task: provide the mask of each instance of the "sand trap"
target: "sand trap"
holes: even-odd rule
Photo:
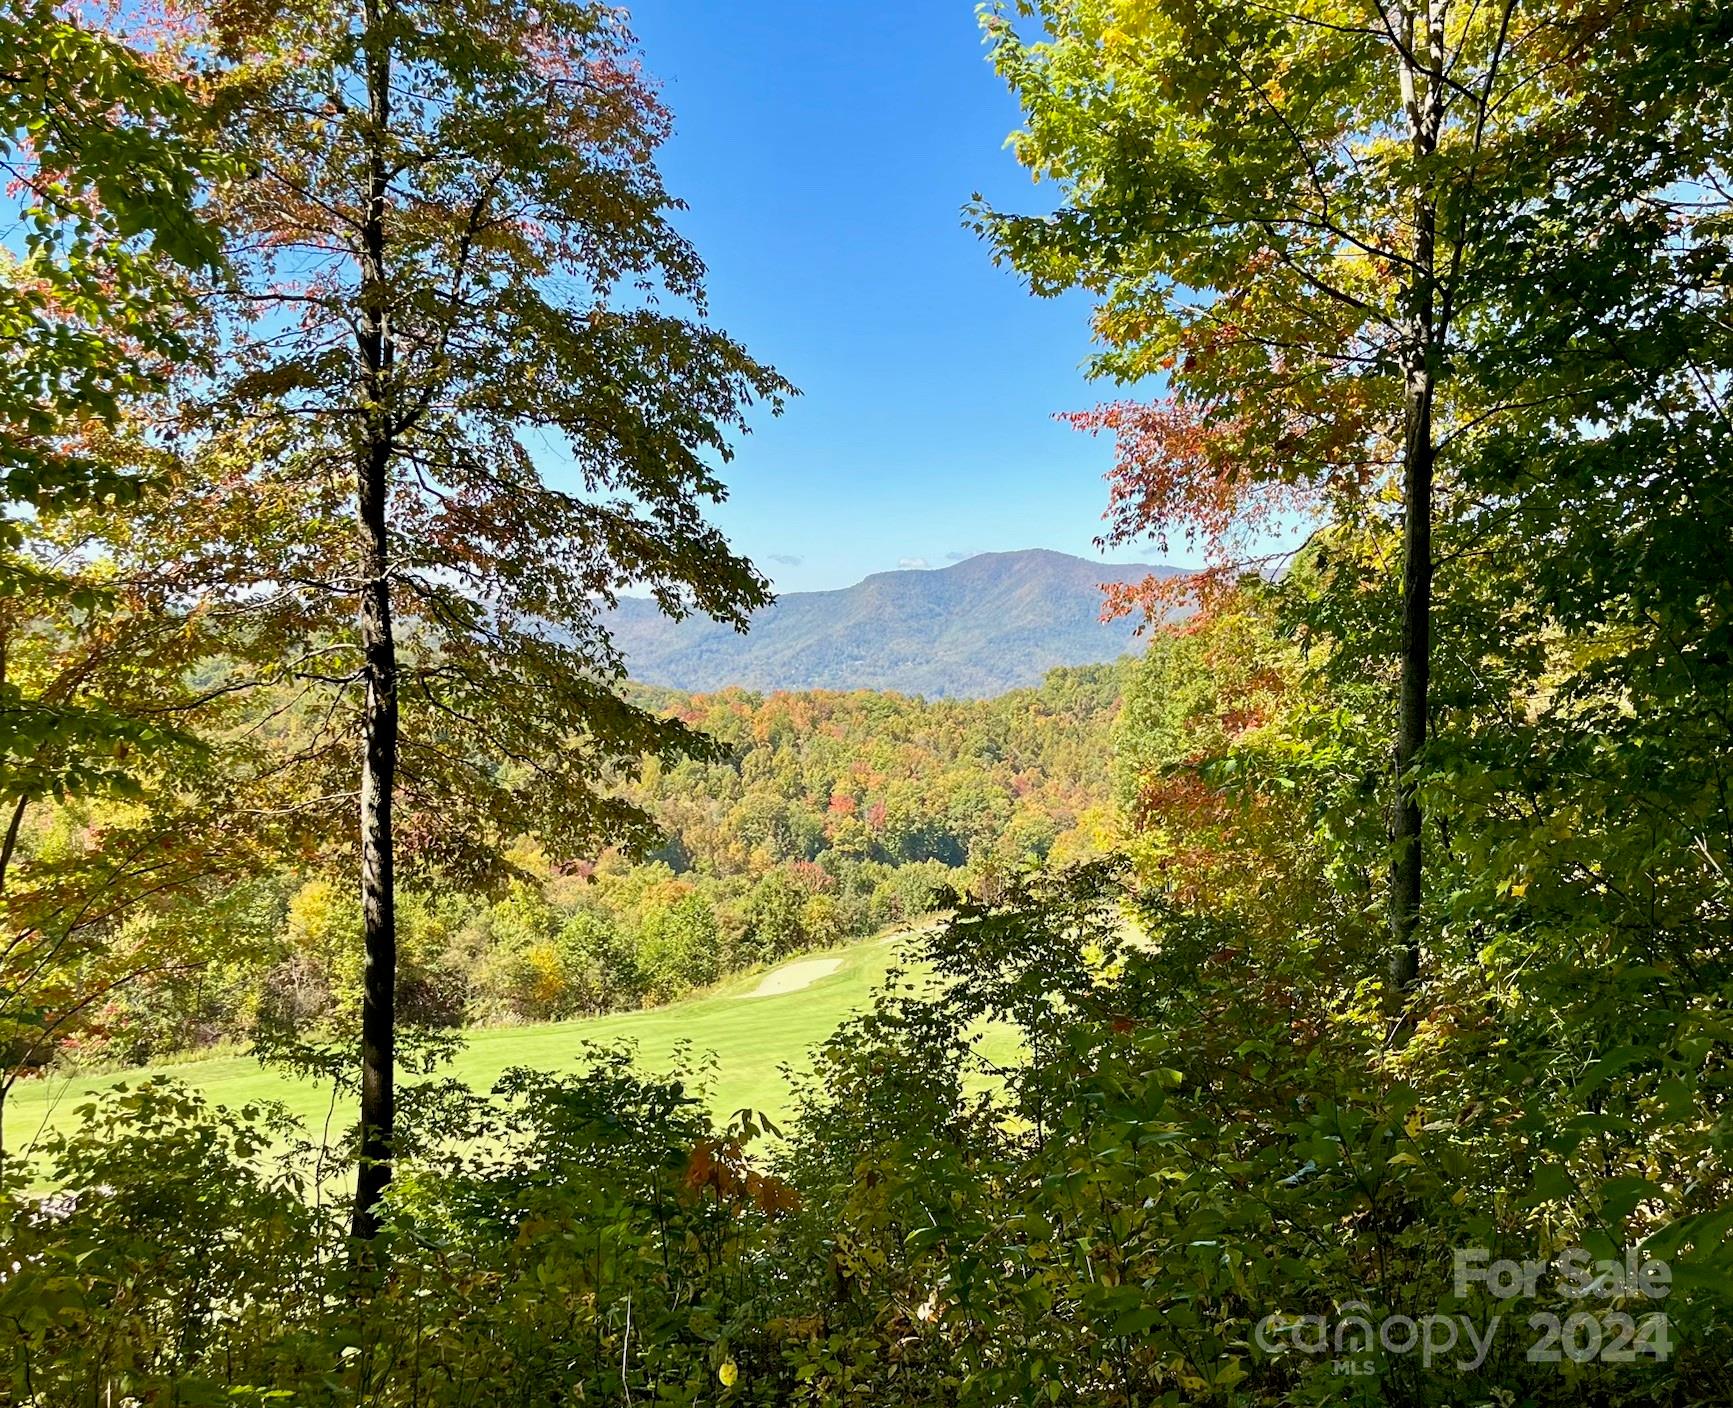
[[[740,996],[750,998],[776,996],[798,991],[835,972],[842,966],[842,958],[821,958],[794,962],[765,975],[757,987]]]

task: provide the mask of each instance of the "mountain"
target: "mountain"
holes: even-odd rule
[[[1177,575],[1177,569],[1136,564],[1104,564],[1046,550],[980,554],[943,569],[877,573],[844,590],[787,594],[753,615],[750,633],[744,636],[706,618],[671,622],[647,599],[623,598],[609,622],[634,680],[702,692],[736,683],[751,689],[880,689],[930,696],[985,697],[1037,682],[1053,666],[1107,662],[1135,648],[1133,620],[1101,623],[1101,583]]]

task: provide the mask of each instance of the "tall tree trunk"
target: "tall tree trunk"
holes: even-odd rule
[[[1424,49],[1417,40],[1414,11],[1404,8],[1394,32],[1402,37],[1401,85],[1417,172],[1413,206],[1412,266],[1409,270],[1403,358],[1405,415],[1403,456],[1404,500],[1400,685],[1394,761],[1396,775],[1389,916],[1392,945],[1389,976],[1398,995],[1412,989],[1419,979],[1422,954],[1420,923],[1424,886],[1423,815],[1415,769],[1428,732],[1433,568],[1432,540],[1435,452],[1433,418],[1440,350],[1436,303],[1436,203],[1424,165],[1436,151],[1444,113],[1444,44],[1442,0],[1430,0],[1425,13]]]
[[[385,258],[385,217],[388,189],[383,142],[389,121],[390,58],[375,0],[366,6],[368,56],[366,66],[369,106],[369,190],[363,223],[358,346],[365,399],[365,432],[358,459],[356,504],[362,577],[359,620],[365,686],[364,745],[360,791],[361,889],[365,962],[361,1027],[361,1081],[360,1158],[352,1222],[353,1236],[371,1240],[379,1229],[379,1201],[390,1178],[394,1127],[394,1070],[396,946],[392,802],[398,746],[397,660],[391,616],[387,500],[393,431],[389,401],[393,348],[387,301]]]
[[[1433,480],[1432,404],[1435,379],[1429,370],[1414,369],[1408,375],[1404,477],[1403,598],[1399,701],[1395,751],[1396,783],[1390,909],[1392,942],[1391,980],[1398,993],[1412,988],[1419,979],[1421,959],[1420,912],[1423,895],[1423,816],[1414,769],[1426,739],[1430,666],[1431,604],[1433,569],[1431,543]]]
[[[361,1030],[361,1116],[360,1155],[352,1229],[355,1236],[368,1240],[378,1231],[378,1203],[391,1174],[391,1146],[394,1127],[394,1074],[396,946],[392,803],[398,736],[395,644],[391,625],[384,507],[387,452],[382,446],[368,454],[361,473],[359,516],[366,570],[360,617],[365,684],[364,747],[360,793],[361,849],[361,891],[365,958]]]

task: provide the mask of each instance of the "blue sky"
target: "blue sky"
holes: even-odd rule
[[[823,6],[805,0],[643,0],[631,8],[649,69],[657,76],[679,127],[661,162],[671,189],[691,205],[681,224],[708,262],[714,319],[804,391],[779,421],[765,420],[741,446],[717,520],[783,591],[842,587],[871,572],[924,563],[938,568],[970,552],[1042,546],[1094,557],[1111,448],[1054,423],[1053,413],[1094,404],[1113,389],[1088,384],[1079,368],[1089,350],[1088,301],[1034,299],[962,224],[961,209],[977,189],[1001,206],[1029,210],[1051,204],[1003,147],[1018,108],[984,58],[971,0],[881,0],[873,5]],[[1115,556],[1148,561],[1155,549]]]

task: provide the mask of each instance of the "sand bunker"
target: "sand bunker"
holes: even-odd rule
[[[838,970],[842,965],[841,958],[821,958],[794,962],[765,975],[757,987],[741,996],[751,998],[775,996],[798,991]]]

